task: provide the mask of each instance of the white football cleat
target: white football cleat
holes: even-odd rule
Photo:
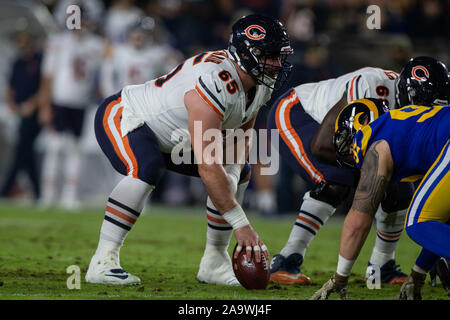
[[[233,271],[231,259],[226,249],[219,248],[207,246],[204,253],[200,263],[199,270],[197,276],[197,281],[204,283],[209,283],[225,285],[232,286],[239,286],[241,285],[237,279]]]
[[[91,283],[107,284],[124,285],[135,285],[140,284],[141,281],[139,277],[133,275],[122,269],[119,262],[119,258],[118,253],[108,252],[110,253],[103,257],[101,257],[97,254],[92,257],[87,273],[85,277],[86,282]]]

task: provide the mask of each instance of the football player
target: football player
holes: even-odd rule
[[[92,32],[93,23],[88,13],[85,9],[81,15],[81,29],[67,30],[50,36],[45,48],[43,60],[43,71],[40,94],[40,106],[39,117],[42,124],[49,128],[42,171],[42,197],[39,203],[45,207],[59,203],[63,208],[74,209],[79,206],[77,191],[81,166],[82,152],[80,144],[86,110],[94,99],[96,78],[100,69],[102,55],[105,47],[104,40]],[[61,195],[57,196],[58,172],[60,163],[59,158],[60,153],[64,153],[64,182]]]
[[[388,112],[382,115],[369,104],[356,103],[346,106],[339,115],[336,125],[335,143],[337,156],[345,161],[347,165],[355,166],[362,172],[355,194],[351,208],[344,221],[340,243],[339,258],[336,273],[310,299],[327,299],[332,292],[338,293],[342,299],[347,299],[347,284],[351,269],[368,235],[375,213],[387,190],[390,182],[409,181],[421,181],[408,208],[405,224],[406,233],[423,248],[407,279],[401,287],[398,299],[422,299],[421,292],[427,274],[440,257],[450,258],[450,227],[447,223],[450,219],[450,134],[450,106],[435,105],[431,107],[412,105]],[[447,73],[445,80],[450,86],[450,77]],[[447,93],[447,101],[450,96],[450,89]]]
[[[228,50],[201,53],[184,61],[166,75],[140,85],[126,86],[118,93],[108,98],[99,106],[95,121],[96,137],[100,146],[116,170],[125,176],[114,189],[108,198],[97,250],[91,260],[85,280],[92,283],[130,284],[140,283],[140,279],[124,270],[119,262],[119,251],[128,233],[137,220],[149,195],[156,186],[165,169],[172,170],[182,174],[200,177],[204,183],[208,194],[206,213],[208,223],[205,248],[197,276],[200,282],[238,285],[227,250],[233,230],[240,250],[245,250],[249,260],[253,250],[263,252],[268,257],[267,249],[249,222],[240,204],[250,178],[250,165],[233,162],[221,163],[212,159],[204,150],[222,148],[222,139],[203,140],[205,131],[243,128],[245,130],[252,128],[259,108],[268,101],[274,88],[282,84],[291,68],[286,59],[293,51],[285,28],[277,20],[261,15],[248,15],[238,20],[233,26]],[[183,156],[196,161],[176,163],[172,156],[180,153],[179,140],[184,137],[185,147],[182,151]],[[250,139],[246,139],[245,150],[241,150],[242,160],[247,158]]]
[[[133,85],[143,83],[149,79],[153,79],[167,73],[177,65],[181,60],[181,54],[176,51],[167,45],[160,44],[155,41],[154,33],[157,32],[155,20],[151,17],[145,17],[128,29],[128,42],[123,44],[117,43],[112,44],[107,51],[107,55],[102,64],[100,81],[102,92],[105,97],[117,92],[126,85]]]
[[[276,128],[280,135],[280,154],[297,174],[316,185],[314,189],[305,193],[300,211],[287,242],[281,252],[273,257],[271,264],[271,282],[285,284],[310,284],[310,278],[300,272],[306,249],[316,234],[356,185],[359,177],[351,169],[338,166],[333,144],[333,139],[335,119],[344,106],[360,98],[372,98],[381,99],[390,109],[414,103],[429,105],[439,102],[439,97],[446,85],[444,76],[447,71],[446,66],[431,57],[416,57],[407,63],[400,74],[378,68],[367,67],[334,79],[300,85],[283,94],[275,103],[268,118],[268,128]],[[375,214],[377,237],[368,265],[380,265],[382,282],[392,284],[403,283],[407,277],[395,262],[395,250],[402,231],[407,208],[414,189],[410,182],[392,185],[385,200]],[[319,160],[316,155],[327,154],[328,161]],[[320,123],[327,123],[319,128]]]

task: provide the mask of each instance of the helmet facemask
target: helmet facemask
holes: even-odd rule
[[[354,135],[349,127],[345,127],[340,129],[335,133],[333,141],[335,147],[336,159],[339,164],[344,167],[354,167],[355,165],[353,160],[351,157],[350,149],[353,139]]]
[[[259,71],[259,76],[256,76],[256,80],[261,84],[265,85],[275,90],[281,88],[285,83],[288,79],[292,66],[287,60],[288,56],[292,52],[292,48],[289,53],[282,53],[277,55],[269,56],[264,56],[259,59],[258,67]],[[278,65],[274,65],[269,61],[278,61]]]
[[[335,128],[335,133],[333,137],[333,142],[337,161],[341,166],[354,168],[356,165],[353,158],[352,147],[356,133],[364,127],[388,111],[388,109],[383,101],[377,99],[368,98],[356,100],[343,108],[336,119]]]

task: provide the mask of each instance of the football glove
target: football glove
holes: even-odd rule
[[[447,259],[443,257],[441,257],[435,264],[430,272],[431,284],[434,288],[436,285],[436,276],[438,276],[441,281],[442,285],[445,290],[450,290],[450,259]]]
[[[406,281],[403,283],[399,293],[397,296],[397,300],[422,300],[421,291],[426,279],[426,274],[419,273],[412,270]]]
[[[322,287],[311,296],[310,300],[325,300],[329,297],[332,292],[339,293],[340,299],[345,300],[347,299],[347,292],[348,278],[335,273]]]

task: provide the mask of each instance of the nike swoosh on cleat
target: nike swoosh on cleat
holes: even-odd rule
[[[280,276],[296,280],[297,278],[298,280],[301,276],[301,274],[294,275],[286,274],[278,274],[278,276]]]
[[[104,276],[109,276],[118,278],[123,280],[128,278],[128,275],[121,275],[111,274],[107,274]]]

